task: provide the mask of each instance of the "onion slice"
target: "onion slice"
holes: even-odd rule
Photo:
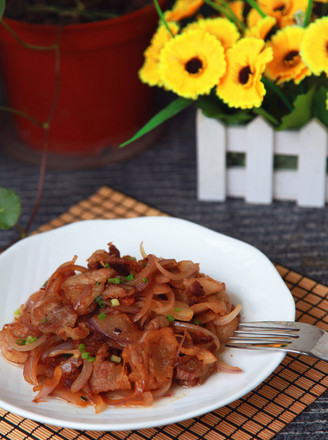
[[[242,308],[242,307],[239,303],[230,313],[224,316],[216,318],[212,323],[216,326],[222,326],[227,324],[231,322],[240,312]]]
[[[71,386],[70,391],[74,393],[81,390],[86,384],[91,376],[93,371],[93,362],[91,362],[85,359],[83,363],[82,370],[78,377],[74,381]]]

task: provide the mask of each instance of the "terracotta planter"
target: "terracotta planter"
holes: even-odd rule
[[[143,62],[143,54],[158,23],[158,16],[153,4],[142,9],[118,18],[98,22],[63,26],[60,38],[60,91],[57,105],[49,132],[49,151],[54,157],[65,156],[75,162],[80,159],[84,161],[87,156],[103,156],[109,149],[109,156],[119,157],[127,154],[127,150],[118,150],[117,146],[136,132],[151,116],[154,111],[153,104],[153,90],[142,84],[138,77],[137,73]],[[55,50],[40,51],[23,48],[5,28],[0,26],[0,57],[3,80],[9,105],[30,115],[42,122],[47,120],[54,100],[56,79],[55,70]],[[48,46],[55,44],[58,27],[53,25],[37,25],[7,19],[6,21],[24,42],[36,45]],[[21,141],[30,147],[30,158],[37,155],[42,151],[44,130],[21,116],[14,116],[14,121],[20,141],[15,141],[16,149],[22,149]],[[8,145],[12,140],[6,142],[7,150],[15,147]]]

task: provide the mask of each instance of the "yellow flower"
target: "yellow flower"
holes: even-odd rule
[[[305,31],[304,28],[296,26],[291,26],[280,30],[270,39],[272,40],[266,44],[273,49],[273,60],[267,65],[266,74],[271,80],[277,80],[277,84],[292,80],[297,84],[301,82],[306,76],[310,74],[310,71],[302,59],[301,60],[300,50]]]
[[[186,31],[197,28],[207,32],[216,37],[221,43],[225,50],[233,46],[240,36],[236,26],[226,18],[219,17],[215,18],[200,19],[196,22],[192,23],[186,27]]]
[[[300,11],[305,12],[307,8],[308,0],[258,0],[259,6],[264,13],[272,17],[276,18],[278,26],[281,28],[291,25],[295,24],[295,20],[294,15]],[[249,12],[248,23],[249,27],[254,26],[259,18],[259,14],[253,10]]]
[[[165,12],[164,15],[166,21],[179,21],[192,15],[203,5],[203,0],[177,0],[171,10]]]
[[[248,29],[246,29],[245,34],[246,37],[253,37],[261,39],[265,39],[270,31],[274,27],[276,23],[276,19],[273,17],[267,16],[259,19],[255,25]]]
[[[237,0],[235,1],[229,2],[229,6],[230,8],[241,22],[243,22],[244,18],[243,16],[244,6],[245,5],[244,1],[241,1]],[[222,4],[219,0],[217,2],[217,3]]]
[[[266,65],[272,58],[272,50],[265,47],[264,41],[256,38],[243,38],[236,43],[232,48],[228,50],[226,54],[227,64],[227,71],[223,78],[219,81],[216,92],[219,97],[227,104],[231,107],[247,109],[245,108],[260,107],[266,92],[261,79],[263,73]]]
[[[320,73],[324,71],[324,72],[328,73],[328,17],[323,17],[310,24],[306,30],[304,36],[301,46],[301,54],[302,58],[310,69],[315,75],[320,75]]]
[[[159,27],[153,36],[150,45],[146,50],[144,54],[146,58],[142,67],[139,71],[139,76],[142,82],[146,83],[151,86],[162,86],[162,81],[160,77],[158,66],[160,53],[166,43],[172,39],[170,34],[164,25],[160,25]],[[169,28],[174,35],[178,34],[179,29],[178,25],[174,23],[168,23]]]
[[[208,94],[225,71],[226,65],[224,54],[224,50],[220,42],[213,36],[206,32],[199,30],[191,30],[177,36],[166,44],[160,55],[160,74],[165,87],[183,97],[188,98],[195,99],[202,94]]]

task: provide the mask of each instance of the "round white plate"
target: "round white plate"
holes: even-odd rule
[[[45,282],[58,265],[78,255],[78,263],[84,265],[89,255],[97,249],[107,249],[107,243],[113,242],[123,254],[128,254],[140,258],[139,246],[142,241],[146,252],[160,257],[191,260],[200,263],[200,271],[226,283],[227,289],[234,303],[242,305],[242,321],[276,320],[295,320],[295,306],[292,296],[274,267],[265,255],[253,247],[245,243],[184,220],[166,217],[144,217],[132,219],[82,221],[24,239],[0,255],[0,326],[12,321],[14,310]],[[33,403],[32,386],[25,382],[21,369],[11,365],[0,356],[0,406],[9,411],[40,422],[82,430],[130,430],[165,425],[200,415],[228,404],[246,394],[267,378],[285,356],[280,353],[227,349],[224,354],[224,360],[241,368],[243,372],[239,374],[218,373],[209,378],[205,384],[189,388],[178,388],[173,396],[164,398],[149,408],[109,408],[97,416],[92,407],[78,408],[61,401],[52,399],[43,403]]]

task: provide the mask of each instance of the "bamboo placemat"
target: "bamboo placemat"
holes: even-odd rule
[[[306,356],[287,355],[283,361],[265,382],[242,398],[227,406],[202,416],[167,426],[136,431],[118,431],[114,432],[82,431],[40,424],[0,409],[0,437],[12,440],[22,440],[26,439],[39,440],[141,440],[147,439],[156,440],[168,440],[172,439],[187,440],[205,439],[210,440],[246,440],[254,439],[267,440],[272,438],[328,388],[328,363]],[[84,219],[105,218],[110,219],[144,216],[165,215],[160,211],[106,187],[102,187],[99,191],[86,200],[74,206],[67,212],[40,228],[36,232],[46,231],[69,223]],[[297,320],[317,325],[328,331],[328,287],[327,287],[277,264],[277,269],[293,294],[297,309]]]

